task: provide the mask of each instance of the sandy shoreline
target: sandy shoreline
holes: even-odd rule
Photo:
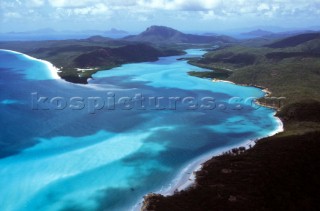
[[[195,176],[195,172],[201,170],[204,163],[213,158],[211,157],[217,156],[229,151],[234,148],[243,147],[247,149],[254,146],[257,141],[263,138],[272,136],[278,133],[283,131],[283,123],[279,118],[275,116],[276,112],[275,111],[273,115],[278,125],[278,127],[265,136],[250,140],[246,140],[238,144],[222,147],[214,150],[206,154],[196,158],[181,169],[178,174],[175,178],[168,186],[169,187],[162,188],[158,191],[155,191],[155,193],[164,195],[165,196],[174,195],[175,191],[179,191],[184,190],[195,184],[196,177]],[[59,69],[49,62],[44,60],[38,59],[22,53],[10,50],[0,49],[1,50],[10,52],[21,55],[31,60],[35,60],[44,63],[47,67],[50,72],[52,79],[60,79],[62,78],[58,75]],[[238,84],[230,81],[220,80],[214,80],[214,82],[221,82],[235,84],[241,86],[249,86],[258,88],[262,90],[266,95],[265,96],[271,95],[271,92],[265,88],[252,85]],[[142,205],[141,201],[134,206],[132,210],[140,210]],[[92,69],[79,69],[77,70],[83,72],[87,70],[94,70]],[[259,102],[255,102],[255,103],[264,107],[268,107],[269,106],[259,104]]]
[[[182,168],[182,169],[176,178],[170,183],[169,187],[163,188],[162,187],[159,191],[155,191],[156,194],[160,194],[166,196],[172,195],[177,191],[179,191],[187,189],[193,185],[195,185],[196,176],[196,172],[202,169],[204,163],[216,156],[218,156],[231,150],[234,148],[244,147],[247,149],[254,146],[256,142],[263,138],[274,136],[276,134],[284,131],[283,122],[276,115],[276,111],[272,114],[278,124],[278,126],[275,130],[270,132],[268,135],[251,140],[247,140],[239,144],[223,147],[214,150],[193,160],[189,164]],[[256,86],[251,86],[261,89],[265,94],[265,96],[269,96],[272,94],[267,88]],[[216,79],[212,82],[220,82],[229,83],[241,86],[248,86],[250,85],[237,84],[231,81],[219,80]],[[137,204],[133,207],[132,211],[137,211],[141,209],[143,200]],[[256,101],[255,103],[264,107],[272,108],[272,109],[276,110],[276,108],[271,107],[259,104],[260,103]]]
[[[35,58],[25,54],[15,51],[3,49],[0,49],[1,51],[5,51],[20,55],[24,56],[24,57],[29,59],[31,60],[35,60],[45,64],[50,72],[50,75],[52,79],[60,79],[62,78],[58,75],[59,69],[60,68],[55,67],[53,64],[48,61],[40,59]]]
[[[283,122],[276,115],[276,111],[272,114],[279,126],[273,131],[271,131],[267,136],[257,138],[253,140],[247,140],[239,144],[219,148],[197,158],[190,163],[181,170],[179,174],[170,185],[169,187],[163,190],[155,192],[165,196],[173,195],[175,191],[179,191],[184,190],[195,184],[196,177],[194,172],[201,170],[204,163],[212,158],[212,157],[220,155],[233,149],[234,148],[244,147],[247,149],[254,146],[257,141],[263,138],[269,137],[284,131]],[[265,93],[264,97],[269,96],[273,93],[266,88],[257,86],[251,86],[261,89]],[[248,86],[250,85],[237,84],[231,81],[222,80],[214,79],[213,82],[218,82],[229,83],[241,86]],[[254,101],[258,105],[276,110],[276,108],[260,104],[258,101]]]
[[[235,148],[244,147],[248,149],[255,146],[256,142],[263,138],[274,136],[276,134],[284,131],[283,122],[279,118],[275,116],[276,112],[275,111],[273,115],[279,125],[275,130],[270,132],[268,135],[254,139],[245,141],[239,144],[232,145],[219,148],[197,158],[192,161],[187,165],[181,169],[179,174],[176,177],[169,185],[168,187],[162,188],[158,191],[153,192],[156,194],[160,194],[166,196],[172,195],[177,191],[185,190],[195,184],[196,177],[195,173],[202,169],[204,163],[216,156],[222,155],[222,154],[227,152]],[[133,206],[132,211],[140,211],[143,204],[143,199]]]
[[[267,136],[261,137],[254,139],[245,141],[239,144],[223,147],[214,150],[208,153],[197,158],[190,163],[182,169],[178,176],[176,178],[172,183],[169,188],[167,188],[156,193],[158,193],[164,195],[164,196],[173,195],[175,191],[179,191],[184,190],[195,184],[195,172],[201,170],[204,163],[216,156],[218,156],[235,148],[244,147],[248,149],[256,144],[256,141],[260,140],[260,139],[272,136],[280,132],[283,132],[283,124],[281,120],[277,117],[275,117],[277,122],[278,122],[278,126],[277,129],[269,133]]]

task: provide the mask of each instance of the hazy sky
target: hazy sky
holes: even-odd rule
[[[218,31],[235,28],[249,28],[259,26],[276,26],[288,28],[306,28],[310,26],[317,26],[320,21],[320,0],[220,0],[0,0],[0,32],[34,30],[42,28],[52,28],[58,30],[84,30],[89,29],[106,30],[113,27],[133,32],[140,31],[151,25],[164,25],[187,31]]]

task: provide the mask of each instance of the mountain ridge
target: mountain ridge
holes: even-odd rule
[[[249,36],[256,37],[260,37],[269,36],[274,34],[273,32],[260,29],[256,29],[258,30],[255,30],[243,33],[240,35]]]
[[[197,44],[222,43],[226,43],[235,42],[237,41],[233,38],[226,36],[219,35],[213,36],[208,36],[189,34],[184,33],[170,27],[153,25],[153,26],[148,27],[146,30],[141,33],[137,35],[133,35],[123,38],[124,40],[140,42],[161,43],[182,43]]]
[[[312,40],[319,39],[320,41],[320,32],[316,32],[312,33],[309,33],[301,34],[289,37],[275,42],[268,45],[265,46],[267,47],[274,48],[278,48],[293,47],[304,43]]]

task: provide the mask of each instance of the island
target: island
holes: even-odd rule
[[[212,72],[190,72],[189,75],[218,80],[227,80],[238,84],[261,87],[268,90],[268,95],[258,100],[261,104],[272,107],[278,111],[276,115],[284,122],[284,132],[256,141],[256,145],[246,150],[242,147],[233,149],[209,160],[203,164],[201,170],[195,172],[196,180],[192,186],[182,191],[177,191],[171,196],[165,196],[158,194],[148,194],[145,198],[142,208],[143,211],[184,210],[303,210],[318,210],[319,180],[320,155],[318,151],[320,147],[320,88],[319,84],[320,78],[320,33],[308,33],[288,37],[283,39],[273,41],[256,39],[208,52],[203,58],[191,58],[188,63],[201,67],[212,69]]]
[[[99,36],[94,36],[86,39],[74,40],[30,41],[0,42],[0,48],[18,51],[50,62],[60,70],[59,75],[68,82],[86,84],[93,74],[101,70],[107,70],[128,63],[155,61],[164,56],[183,55],[186,48],[199,48],[209,51],[203,57],[185,58],[190,64],[211,70],[201,71],[189,71],[190,76],[206,78],[210,80],[222,80],[246,86],[255,86],[265,90],[268,94],[256,102],[274,109],[278,111],[276,115],[284,122],[284,132],[256,141],[256,145],[246,150],[242,147],[233,149],[205,162],[200,170],[196,172],[196,180],[193,185],[170,196],[165,196],[155,193],[150,193],[144,197],[144,201],[141,209],[145,211],[188,210],[318,210],[319,181],[320,153],[320,137],[320,32],[294,34],[269,35],[267,32],[259,31],[254,32],[269,36],[240,40],[222,35],[195,35],[182,33],[174,29],[162,26],[151,26],[143,32],[137,35],[132,35],[119,39],[115,39]]]
[[[69,82],[86,84],[89,78],[95,73],[100,70],[107,70],[125,64],[130,63],[156,61],[160,57],[178,55],[182,55],[186,52],[182,51],[189,48],[208,47],[218,44],[222,46],[237,41],[229,36],[220,36],[216,35],[210,36],[195,35],[183,33],[171,28],[162,26],[151,26],[144,31],[137,35],[133,35],[122,38],[116,39],[100,36],[93,36],[86,39],[35,41],[20,41],[0,42],[0,48],[21,52],[36,58],[45,60],[50,62],[59,69],[59,73],[60,77]]]

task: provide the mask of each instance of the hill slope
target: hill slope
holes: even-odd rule
[[[256,30],[248,32],[242,33],[241,35],[253,37],[260,37],[273,35],[274,33],[272,32],[259,29],[257,30]]]
[[[280,104],[277,116],[283,120],[285,131],[274,136],[259,140],[254,147],[244,151],[239,148],[213,158],[203,164],[203,169],[196,173],[196,182],[194,186],[186,190],[178,191],[172,196],[164,196],[157,194],[150,194],[146,196],[142,207],[142,211],[163,211],[167,210],[178,211],[188,210],[197,211],[209,210],[234,211],[260,210],[264,211],[283,210],[297,211],[302,210],[319,210],[318,196],[320,192],[319,150],[320,146],[320,113],[319,109],[320,103],[320,57],[317,53],[320,45],[320,40],[314,39],[308,35],[303,35],[282,40],[281,46],[295,46],[279,49],[260,47],[251,47],[239,45],[210,52],[198,60],[190,60],[192,64],[213,69],[212,73],[204,72],[193,72],[192,75],[216,78],[223,76],[227,80],[242,84],[254,85],[266,87],[272,92],[272,96],[287,98],[284,106]],[[267,102],[259,101],[266,104]]]
[[[268,45],[266,45],[266,47],[275,48],[280,48],[293,47],[304,43],[312,40],[319,39],[320,39],[320,33],[309,33],[305,34],[302,34],[294,36],[284,39],[281,40]]]
[[[125,63],[140,62],[149,61],[153,61],[157,60],[161,56],[167,56],[179,54],[179,51],[172,52],[162,51],[153,47],[149,46],[145,44],[132,44],[121,47],[115,48],[100,48],[95,50],[88,53],[83,54],[74,59],[75,66],[80,67],[100,67],[112,65],[119,65]]]
[[[124,38],[124,40],[135,41],[140,42],[163,43],[188,43],[201,44],[216,43],[221,42],[225,43],[234,42],[236,41],[232,38],[225,36],[205,36],[189,34],[186,34],[171,28],[163,26],[152,26],[148,28],[147,29],[147,30],[135,36],[129,36]]]
[[[79,83],[87,83],[87,79],[91,77],[91,75],[100,70],[106,70],[126,63],[154,61],[163,56],[180,55],[185,52],[171,48],[158,48],[145,44],[116,39],[112,39],[100,36],[94,36],[89,38],[81,40],[66,40],[44,41],[0,42],[0,49],[5,49],[12,50],[24,53],[39,59],[43,59],[49,61],[55,66],[59,67],[61,71],[59,74],[62,78],[70,82]],[[88,70],[82,71],[77,68],[85,68]]]
[[[263,47],[249,47],[241,45],[237,45],[207,53],[204,58],[197,60],[190,61],[191,64],[215,70],[212,74],[206,73],[206,76],[210,76],[214,78],[220,78],[225,80],[229,80],[239,84],[256,85],[262,87],[266,87],[271,91],[273,96],[278,97],[286,97],[286,103],[292,103],[308,98],[320,100],[320,87],[317,82],[320,81],[320,39],[314,39],[303,43],[294,47],[290,47],[278,49]],[[283,46],[292,44],[291,40],[296,40],[297,35],[281,41]],[[191,74],[197,76],[203,76],[204,75],[200,72]],[[298,37],[310,38],[309,33]],[[221,78],[221,73],[225,73],[224,77]],[[285,42],[289,40],[289,43]]]
[[[258,142],[256,146],[249,150],[239,154],[228,154],[216,157],[206,162],[203,166],[203,170],[196,173],[197,183],[195,187],[188,190],[179,192],[172,196],[165,197],[161,195],[148,195],[145,199],[142,210],[145,211],[182,211],[186,210],[199,211],[208,210],[231,211],[238,211],[259,210],[263,211],[286,210],[294,211],[303,210],[319,210],[318,195],[320,194],[319,187],[320,184],[318,178],[320,173],[317,167],[320,165],[318,149],[320,148],[320,140],[319,142],[320,131],[308,132],[304,134],[271,137],[263,139]]]

